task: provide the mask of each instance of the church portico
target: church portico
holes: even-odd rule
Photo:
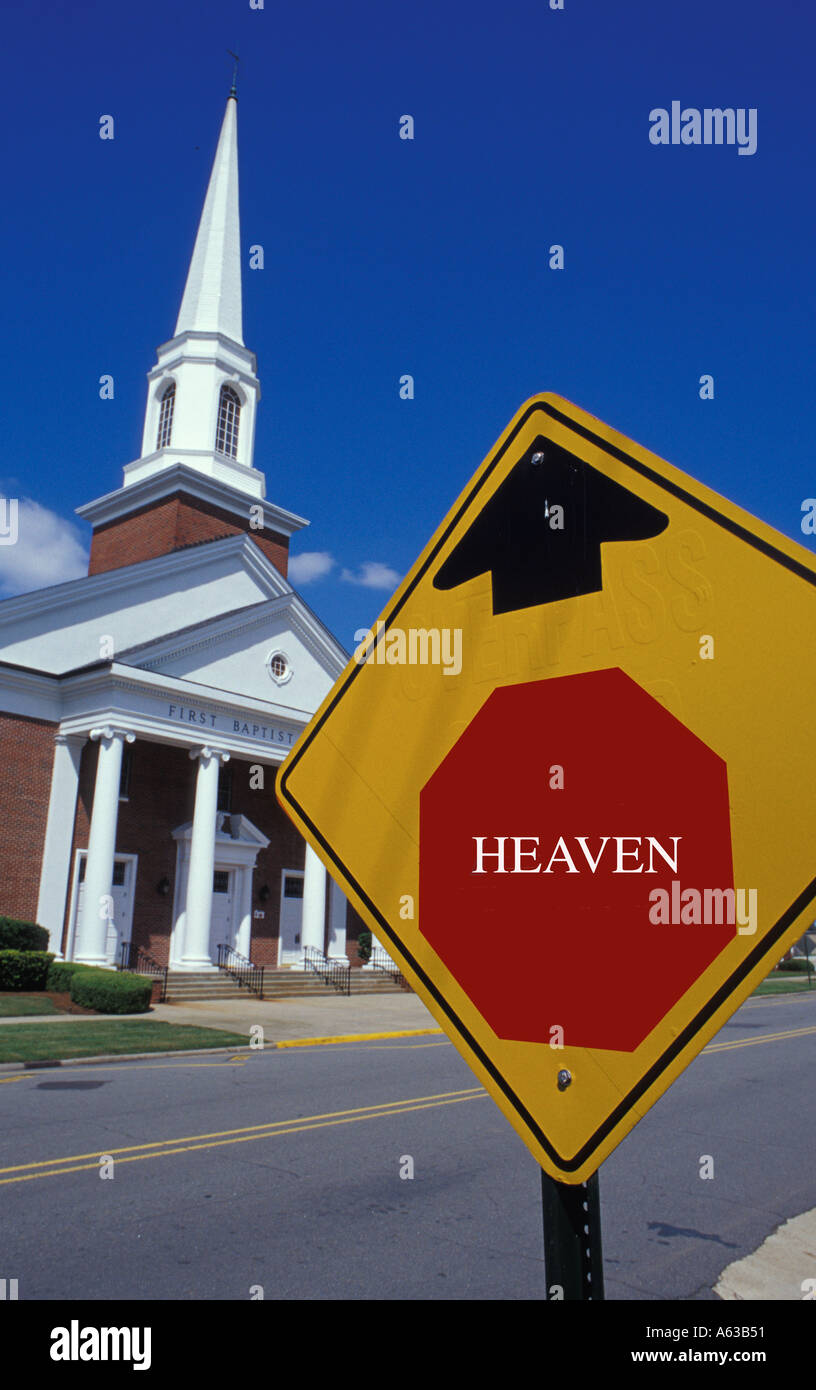
[[[275,772],[306,722],[302,713],[282,719],[267,702],[225,699],[225,692],[200,685],[194,695],[183,680],[115,662],[62,681],[62,704],[72,712],[61,721],[54,759],[52,830],[43,863],[38,915],[52,932],[52,946],[88,963],[103,964],[110,927],[103,914],[112,894],[111,877],[115,855],[139,855],[132,941],[163,964],[192,972],[216,968],[212,909],[229,903],[230,929],[224,942],[245,957],[262,955],[266,964],[276,963],[278,923],[274,912],[281,866],[302,868],[306,849],[280,811],[274,795]],[[63,931],[66,882],[87,848],[87,861],[82,865],[81,920],[74,928],[69,910]],[[261,851],[268,851],[262,862],[270,902],[252,904],[252,874]],[[226,898],[214,886],[226,872],[230,886]],[[298,646],[291,631],[285,644],[295,653]],[[64,829],[72,824],[77,810],[73,841]],[[256,919],[261,939],[252,937]],[[322,908],[310,908],[316,922]]]
[[[222,944],[257,964],[278,965],[281,922],[277,910],[284,874],[299,873],[305,882],[297,952],[288,963],[301,967],[306,944],[335,955],[344,954],[348,904],[320,864],[282,812],[274,795],[276,764],[231,757],[228,750],[180,740],[172,744],[140,736],[128,744],[126,730],[93,731],[83,745],[77,777],[76,817],[71,844],[62,856],[73,885],[60,932],[52,935],[52,950],[88,964],[111,965],[110,944],[113,931],[173,970],[201,972],[217,968],[217,946]],[[117,897],[115,870],[126,862],[133,893],[132,928],[125,937],[112,915]],[[43,860],[40,916],[47,919],[48,861]]]

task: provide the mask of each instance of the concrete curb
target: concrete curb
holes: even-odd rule
[[[86,1057],[6,1063],[0,1064],[0,1074],[44,1070],[60,1067],[176,1057],[188,1057],[229,1054],[236,1056],[263,1050],[274,1050],[301,1047],[319,1046],[426,1035],[443,1035],[442,1028],[417,1029],[284,1040],[265,1042],[263,1049],[244,1044],[205,1049],[185,1049],[142,1053],[104,1054]]]
[[[94,1056],[44,1060],[0,1064],[0,1073],[10,1073],[40,1070],[77,1065],[91,1065],[97,1063],[127,1062],[134,1060],[143,1060],[172,1057],[189,1057],[228,1053],[236,1055],[240,1052],[255,1051],[247,1045],[237,1044],[231,1047],[224,1047],[205,1049],[184,1049],[172,1051],[156,1051],[144,1053],[100,1054]]]

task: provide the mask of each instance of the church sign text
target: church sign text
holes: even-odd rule
[[[229,735],[237,735],[256,739],[281,746],[289,747],[293,745],[296,736],[295,732],[244,720],[224,717],[210,711],[174,704],[167,704],[168,718],[189,726],[202,727]]]

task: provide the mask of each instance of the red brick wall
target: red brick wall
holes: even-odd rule
[[[0,713],[0,804],[4,808],[0,830],[0,915],[31,921],[35,920],[53,765],[55,724],[45,721]]]
[[[288,538],[273,532],[252,530],[249,523],[250,500],[247,498],[247,517],[243,524],[235,515],[182,493],[178,493],[94,529],[91,545],[89,576],[168,554],[188,545],[244,533],[255,542],[275,567],[286,577],[288,562]]]
[[[346,916],[347,936],[346,954],[352,967],[361,967],[364,963],[358,955],[357,940],[360,931],[368,929],[365,923],[351,903],[348,903]]]

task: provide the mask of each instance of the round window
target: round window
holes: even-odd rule
[[[267,659],[267,668],[272,679],[278,684],[284,684],[291,678],[292,670],[287,657],[283,652],[277,651],[271,653]]]

